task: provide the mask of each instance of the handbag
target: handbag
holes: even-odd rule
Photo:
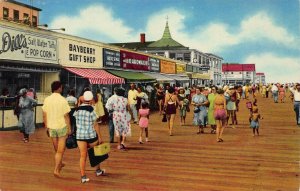
[[[69,149],[73,149],[78,147],[76,137],[74,134],[71,134],[71,136],[70,134],[66,140],[66,147]]]
[[[110,144],[108,143],[105,143],[98,145],[94,147],[94,155],[97,156],[101,156],[109,153],[110,151]]]
[[[167,122],[167,117],[165,112],[163,115],[162,122]]]
[[[91,167],[95,167],[96,166],[105,160],[108,159],[109,155],[107,154],[100,156],[95,156],[94,149],[94,147],[93,147],[89,149],[88,150],[88,154]]]
[[[194,110],[194,113],[199,113],[200,112],[200,108],[198,107],[197,106]]]

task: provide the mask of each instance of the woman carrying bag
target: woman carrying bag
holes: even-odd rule
[[[85,168],[88,149],[102,143],[102,137],[101,139],[100,129],[97,123],[97,117],[96,113],[94,109],[90,104],[92,99],[93,99],[93,95],[91,91],[86,91],[83,95],[84,101],[78,108],[74,113],[74,117],[76,118],[76,123],[77,127],[76,136],[78,146],[80,153],[80,167],[81,179],[81,183],[84,183],[89,181],[85,173]],[[95,172],[96,176],[104,175],[105,171],[100,169],[100,164],[99,164],[95,166],[97,167]]]

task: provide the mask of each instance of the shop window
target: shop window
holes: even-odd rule
[[[4,19],[8,19],[9,17],[9,9],[4,7],[3,8],[3,17]]]
[[[175,59],[175,53],[169,53],[169,58],[174,59]]]
[[[184,61],[190,62],[191,61],[191,57],[190,53],[184,53]]]
[[[17,10],[13,10],[13,17],[14,21],[18,22],[20,20],[19,17],[19,11]]]
[[[28,14],[26,13],[24,13],[23,16],[23,23],[28,24],[30,24],[30,19]]]
[[[36,16],[32,16],[32,25],[35,27],[37,27],[37,17]]]

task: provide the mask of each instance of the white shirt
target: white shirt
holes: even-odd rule
[[[146,90],[150,93],[155,89],[151,86],[149,84],[146,88]]]
[[[294,101],[300,101],[300,92],[299,91],[292,88],[290,88],[290,90],[294,95]]]
[[[273,85],[271,89],[271,91],[278,91],[278,87],[275,85]]]

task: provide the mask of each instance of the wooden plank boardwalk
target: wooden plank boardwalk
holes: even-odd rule
[[[236,129],[226,128],[224,132],[224,143],[217,143],[214,134],[210,134],[210,129],[206,128],[206,134],[196,135],[197,128],[191,125],[192,117],[192,112],[188,114],[188,126],[180,126],[180,120],[177,115],[174,136],[169,137],[165,124],[161,122],[161,117],[157,113],[150,116],[150,142],[142,145],[138,144],[138,126],[132,125],[133,136],[127,139],[128,151],[123,152],[116,149],[116,144],[112,144],[112,151],[108,160],[101,166],[107,170],[107,176],[95,177],[93,169],[87,165],[87,176],[92,180],[85,184],[80,184],[79,163],[79,151],[75,149],[66,151],[64,159],[66,165],[62,171],[62,178],[58,179],[53,176],[54,160],[53,148],[43,129],[37,129],[29,143],[23,144],[21,134],[17,131],[0,131],[0,191],[48,191],[65,190],[69,191],[84,190],[153,190],[157,191],[172,190],[198,190],[229,191],[233,190],[240,191],[268,190],[273,191],[298,191],[300,179],[299,165],[300,153],[300,128],[295,125],[293,106],[290,100],[285,103],[273,103],[271,98],[265,99],[258,97],[259,108],[264,118],[261,122],[260,136],[253,137],[247,121],[248,113],[245,106],[245,101],[240,102],[239,123]],[[108,140],[107,126],[102,126],[101,130],[106,141]]]

